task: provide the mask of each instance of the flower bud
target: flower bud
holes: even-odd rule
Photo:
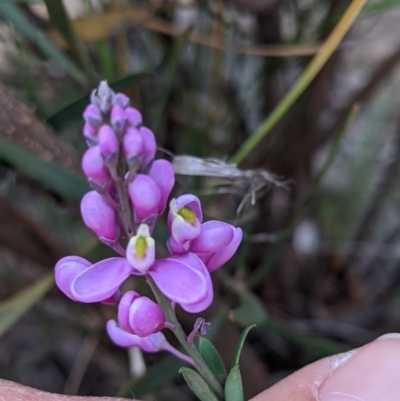
[[[154,134],[153,133],[150,129],[146,127],[142,127],[140,130],[142,137],[144,145],[143,166],[145,170],[153,160],[155,156],[157,150],[157,146]]]
[[[142,137],[139,130],[135,128],[128,128],[128,129],[122,140],[123,147],[123,151],[128,165],[131,169],[138,170],[142,162],[142,158],[144,150],[144,145]]]
[[[98,139],[99,146],[102,155],[104,159],[107,163],[111,163],[116,165],[118,163],[119,151],[119,142],[117,137],[113,129],[108,125],[102,125],[100,129],[99,128]]]
[[[85,109],[83,115],[83,117],[87,123],[96,129],[97,128],[102,124],[102,120],[103,120],[101,112],[99,108],[92,104],[89,104]]]
[[[165,316],[160,306],[148,298],[140,295],[134,291],[129,291],[124,294],[119,304],[118,311],[118,320],[122,328],[129,333],[142,337],[146,337],[152,334],[159,332],[165,325]]]
[[[92,92],[91,97],[91,102],[101,110],[105,114],[109,113],[112,106],[112,101],[115,96],[114,92],[108,85],[107,81],[102,81],[97,89]]]
[[[157,185],[151,177],[142,174],[138,174],[128,188],[128,192],[134,208],[135,216],[135,220],[137,223],[144,222],[148,222],[151,220],[156,218],[158,214],[158,210],[161,198],[161,194]]]
[[[126,108],[130,105],[130,99],[125,94],[121,93],[116,93],[112,101],[113,105],[115,106],[117,105],[125,109]]]
[[[131,238],[129,242],[127,247],[126,254],[127,259],[131,266],[135,268],[139,272],[145,274],[153,264],[155,260],[155,243],[154,239],[150,235],[149,226],[145,224],[141,224],[138,229],[136,235]]]
[[[168,217],[168,229],[173,240],[169,243],[175,243],[183,247],[186,252],[189,249],[190,241],[197,237],[200,233],[200,224],[202,220],[202,216],[200,200],[195,196],[190,194],[186,194],[174,199],[172,199],[170,203],[170,209]]]
[[[91,147],[97,145],[98,141],[98,135],[97,131],[93,126],[86,122],[83,128],[83,134],[89,147]]]
[[[236,252],[242,239],[242,230],[224,222],[218,221],[209,221],[201,225],[201,230],[199,236],[194,239],[190,244],[189,251],[197,255],[205,264],[209,272],[212,272],[227,262]]]
[[[115,242],[118,238],[119,233],[117,227],[115,211],[107,204],[99,193],[95,191],[89,191],[83,198],[81,202],[81,212],[83,220],[86,226],[92,230],[101,240],[105,240],[107,242]]]
[[[140,112],[136,109],[132,107],[127,107],[125,111],[125,114],[127,118],[127,120],[131,126],[137,128],[141,127],[142,123],[142,116]]]
[[[86,151],[83,157],[82,162],[82,168],[84,173],[88,179],[90,183],[95,189],[100,191],[105,188],[109,180],[110,176],[109,172],[107,168],[104,163],[99,146],[94,146]]]
[[[116,105],[112,107],[111,112],[110,119],[111,125],[116,132],[118,133],[122,133],[124,129],[127,118],[126,117],[124,109],[120,106]]]
[[[152,165],[150,170],[149,175],[155,181],[158,186],[160,190],[161,196],[160,202],[158,210],[158,215],[162,214],[165,209],[168,198],[171,192],[175,182],[175,175],[174,170],[172,164],[168,161],[164,159],[159,159],[154,161]]]

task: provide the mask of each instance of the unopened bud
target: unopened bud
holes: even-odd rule
[[[113,128],[119,134],[123,132],[125,125],[126,121],[126,117],[124,109],[121,106],[117,105],[112,107],[111,112],[110,121]]]
[[[92,104],[89,104],[85,109],[83,115],[83,117],[87,123],[91,126],[96,129],[99,128],[102,123],[102,116],[101,112],[99,108]]]
[[[99,146],[102,155],[106,163],[110,163],[114,165],[118,164],[119,150],[119,142],[117,137],[113,129],[108,125],[103,125],[100,129],[98,134],[98,138]]]
[[[125,94],[121,93],[117,93],[114,97],[112,101],[114,106],[117,105],[125,109],[125,108],[129,107],[130,103],[130,99]]]
[[[129,123],[132,127],[140,128],[142,125],[142,116],[140,112],[136,109],[132,107],[128,107],[125,111],[126,116]]]

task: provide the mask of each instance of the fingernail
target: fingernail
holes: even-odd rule
[[[357,350],[352,354],[346,354],[340,362],[338,366],[321,386],[318,392],[318,401],[398,401],[400,392],[400,373],[399,369],[400,353],[400,334],[390,334],[381,337],[369,344]]]

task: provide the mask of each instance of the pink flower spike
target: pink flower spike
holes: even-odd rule
[[[126,108],[130,105],[130,99],[125,94],[121,93],[116,93],[112,101],[113,105],[117,105],[125,109]]]
[[[85,123],[84,127],[83,128],[83,134],[89,147],[91,147],[97,145],[98,141],[98,138],[97,129],[93,128],[89,123]]]
[[[205,309],[210,305],[213,295],[212,285],[209,273],[201,260],[194,254],[187,253],[183,255],[176,255],[169,258],[157,260],[147,274],[151,276],[162,293],[172,301],[181,305],[185,310],[195,313]]]
[[[140,130],[144,145],[143,166],[145,168],[152,162],[155,156],[157,150],[157,146],[156,141],[154,134],[149,128],[145,127],[141,127]]]
[[[148,298],[140,295],[134,291],[128,291],[122,298],[118,310],[118,320],[123,329],[128,332],[136,335],[140,337],[145,337],[158,332],[165,326],[165,316],[160,306]]]
[[[120,286],[132,272],[132,268],[125,258],[119,257],[106,259],[94,264],[75,277],[71,284],[70,290],[72,295],[75,300],[85,303],[101,302],[107,299],[117,292]]]
[[[223,222],[215,221],[210,221],[201,225],[201,234],[190,244],[190,251],[198,255],[202,259],[210,273],[216,270],[228,261],[236,252],[241,242],[243,234],[241,229],[235,227]]]
[[[157,185],[151,177],[142,174],[138,174],[128,188],[128,192],[134,208],[136,223],[146,222],[155,219],[157,215],[161,197],[160,191]]]
[[[125,111],[126,116],[128,121],[131,126],[136,128],[141,127],[142,123],[142,116],[140,112],[136,109],[132,107],[127,107]]]
[[[85,109],[83,115],[84,120],[90,125],[94,128],[99,128],[102,123],[103,118],[101,112],[99,108],[92,104],[89,104]]]
[[[106,163],[110,163],[114,165],[118,164],[119,150],[119,141],[113,129],[108,125],[102,125],[100,129],[99,128],[98,139],[99,146],[102,155]]]
[[[119,233],[114,209],[106,203],[101,195],[95,191],[89,191],[83,198],[81,202],[81,212],[83,220],[86,226],[92,230],[100,239],[113,243],[118,239]]]
[[[170,205],[170,209],[168,217],[168,231],[177,243],[182,246],[187,250],[190,244],[190,241],[197,237],[200,233],[200,224],[202,220],[202,215],[200,201],[195,195],[187,194],[171,200]]]
[[[111,125],[116,132],[120,134],[121,133],[122,133],[125,126],[126,120],[127,122],[127,117],[125,113],[125,111],[121,106],[117,105],[116,105],[112,107],[111,112],[110,119]]]
[[[161,198],[158,210],[158,214],[162,214],[165,209],[168,198],[170,195],[175,182],[175,175],[174,170],[172,164],[168,161],[164,159],[159,159],[154,161],[152,165],[150,170],[149,175],[155,181],[159,188],[161,193]]]
[[[144,150],[144,145],[142,137],[139,130],[135,128],[128,128],[128,129],[124,136],[122,141],[124,154],[129,167],[138,170],[142,162],[142,158]]]
[[[101,188],[105,188],[110,178],[110,174],[107,168],[104,163],[99,146],[94,146],[86,151],[83,157],[82,162],[82,168],[84,173],[88,179],[90,183],[94,185],[96,190]]]
[[[71,284],[76,277],[85,270],[91,266],[91,263],[87,260],[83,258],[76,256],[69,256],[63,258],[59,260],[55,267],[55,281],[60,290],[69,298],[76,301],[75,297],[71,294]]]
[[[154,264],[155,258],[155,243],[154,239],[150,235],[149,226],[145,224],[141,224],[138,229],[136,235],[131,238],[129,242],[127,247],[126,256],[128,261],[134,269],[141,273],[145,274],[150,268]]]

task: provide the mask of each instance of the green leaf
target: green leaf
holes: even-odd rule
[[[179,369],[186,363],[181,360],[173,356],[169,356],[160,362],[154,365],[149,369],[147,371],[145,375],[141,377],[129,380],[125,385],[121,387],[115,397],[126,397],[131,396],[134,398],[142,398],[147,394],[151,393],[175,379],[179,373]]]
[[[30,287],[26,289],[9,299],[0,303],[0,336],[4,334],[8,330],[32,307],[51,289],[54,283],[53,273],[49,273]]]
[[[74,201],[79,202],[85,193],[89,190],[89,186],[84,178],[69,172],[63,168],[49,161],[46,161],[27,149],[0,138],[0,159],[12,165],[15,169],[26,176],[35,180],[41,183],[46,187],[63,197]]]
[[[199,351],[208,366],[217,379],[222,383],[225,381],[227,374],[224,364],[217,350],[213,344],[207,339],[203,337],[199,337]]]
[[[82,97],[65,106],[60,110],[47,119],[47,123],[51,125],[54,129],[59,130],[66,125],[72,121],[82,118],[82,114],[86,106],[90,101],[90,93]],[[123,89],[127,86],[134,85],[139,83],[150,76],[152,74],[147,71],[142,71],[131,74],[110,84],[111,88],[116,91],[119,91]]]
[[[180,372],[191,389],[198,398],[202,401],[219,401],[218,398],[201,375],[194,370],[189,368],[180,368]]]
[[[85,77],[81,70],[62,52],[38,29],[30,23],[25,16],[15,4],[7,3],[8,4],[0,3],[0,16],[13,25],[18,32],[29,40],[33,42],[49,57],[54,60],[74,79],[81,83],[85,83]]]
[[[256,326],[257,325],[253,324],[245,329],[242,333],[239,339],[235,349],[234,356],[232,362],[232,369],[239,364],[240,355],[246,338],[250,330]]]
[[[226,381],[225,387],[224,392],[225,390],[225,401],[244,401],[243,388],[241,376],[239,366],[235,365],[231,370]]]
[[[370,3],[366,5],[363,11],[364,14],[370,14],[388,11],[392,8],[399,7],[400,5],[400,0],[382,0],[376,2]]]

